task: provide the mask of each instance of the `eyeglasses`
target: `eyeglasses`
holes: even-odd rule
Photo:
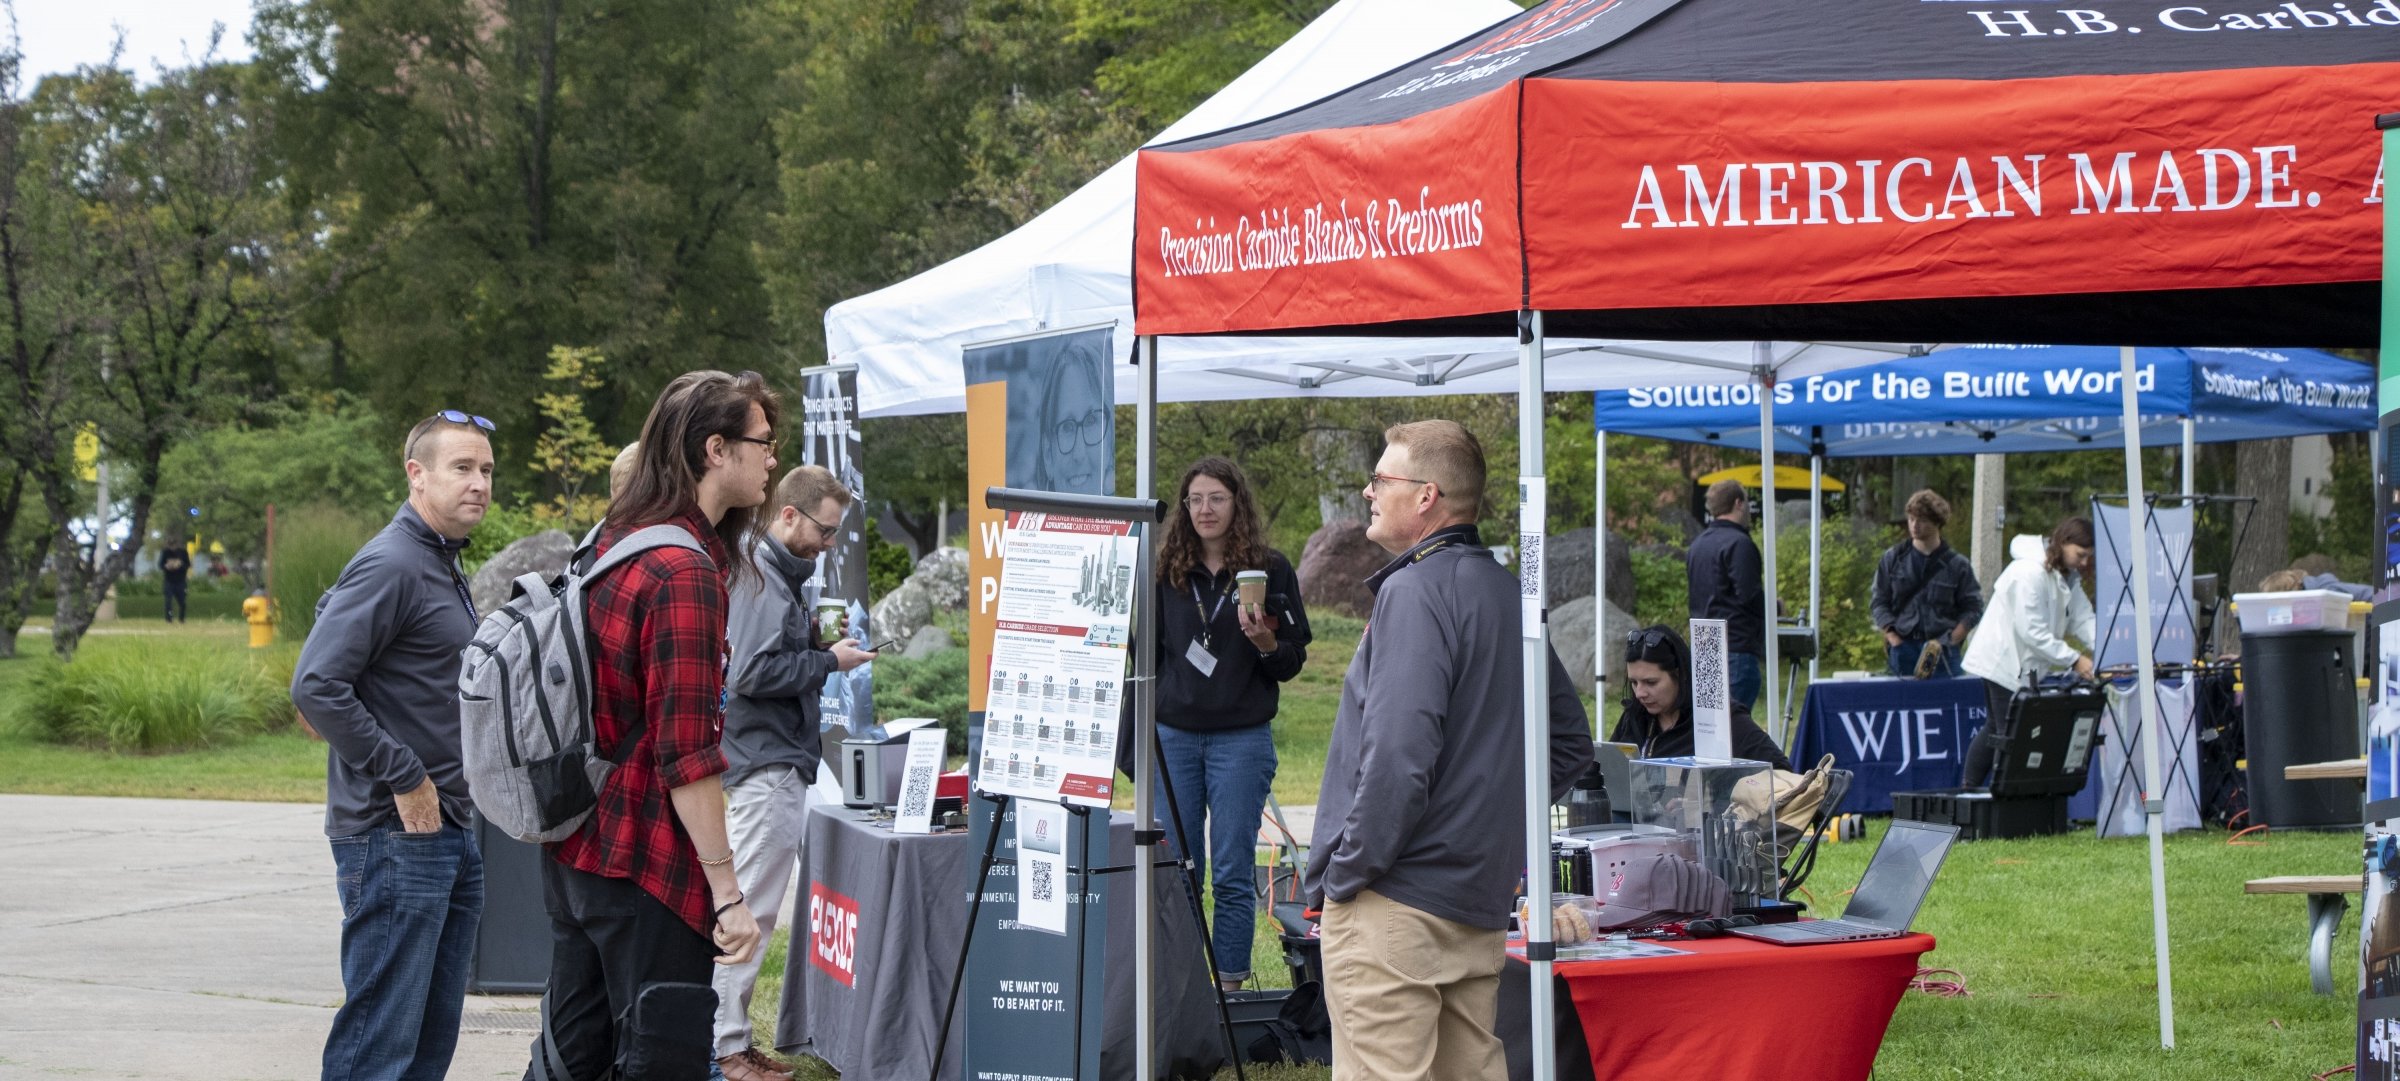
[[[1378,472],[1370,474],[1365,487],[1371,490],[1376,489],[1385,484],[1397,483],[1430,484],[1430,480],[1400,477],[1382,474]]]
[[[1183,501],[1186,507],[1196,510],[1201,509],[1222,509],[1230,505],[1231,497],[1226,493],[1214,493],[1205,495],[1190,495]]]
[[[795,507],[795,511],[817,529],[820,540],[832,538],[837,532],[838,526],[829,526],[815,519],[805,511],[800,511]]]
[[[765,438],[755,437],[744,435],[733,435],[727,437],[731,440],[754,444],[767,448],[771,455],[780,455],[780,440],[771,435]]]
[[[436,413],[427,423],[435,419],[454,424],[471,424],[486,433],[496,434],[496,425],[490,419],[455,409],[445,409]],[[417,438],[412,438],[404,453],[404,457],[410,460],[415,460],[414,450],[417,442]]]
[[[1071,453],[1079,439],[1082,444],[1088,446],[1099,445],[1107,430],[1108,416],[1104,410],[1092,409],[1079,418],[1072,417],[1060,420],[1052,428],[1053,440],[1061,454]]]

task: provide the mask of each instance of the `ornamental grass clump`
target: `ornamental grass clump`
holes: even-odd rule
[[[16,724],[51,741],[128,753],[153,753],[188,749],[235,741],[290,721],[292,712],[285,690],[266,659],[219,643],[162,641],[127,650],[89,651],[70,664],[47,659],[21,686],[14,710]]]

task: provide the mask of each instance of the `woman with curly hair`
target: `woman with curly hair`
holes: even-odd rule
[[[1286,557],[1268,547],[1249,483],[1235,462],[1215,456],[1199,459],[1184,472],[1160,548],[1157,596],[1160,629],[1156,712],[1163,775],[1171,795],[1167,818],[1180,854],[1207,868],[1215,907],[1211,946],[1222,986],[1233,991],[1249,978],[1256,903],[1254,841],[1278,761],[1270,724],[1278,711],[1279,685],[1300,673],[1311,637],[1295,572]],[[1265,572],[1264,604],[1243,604],[1238,595],[1239,574]]]

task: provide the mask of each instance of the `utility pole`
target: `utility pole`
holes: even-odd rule
[[[2004,456],[1999,454],[1977,454],[1974,459],[1973,488],[1973,521],[1970,539],[1972,564],[1979,582],[1988,590],[2006,564],[2005,533],[2003,526],[2005,479]]]

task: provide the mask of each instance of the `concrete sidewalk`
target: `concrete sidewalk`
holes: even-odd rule
[[[318,805],[0,795],[0,869],[0,1070],[0,1078],[122,1077],[202,1080],[315,1078],[330,1020],[343,995],[338,966],[339,903]],[[538,1016],[536,998],[471,998],[452,1078],[521,1077]]]

